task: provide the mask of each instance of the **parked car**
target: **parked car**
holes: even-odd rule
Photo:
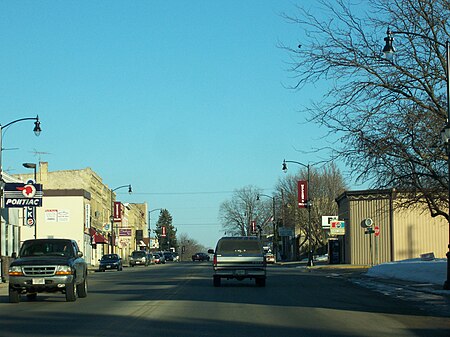
[[[148,253],[147,255],[148,263],[151,264],[155,264],[155,258],[153,254],[152,253]]]
[[[275,262],[275,258],[274,254],[270,253],[266,253],[265,255],[265,259],[267,264],[274,264]]]
[[[173,257],[173,261],[175,262],[179,262],[180,260],[179,254],[175,252],[171,254],[174,256]]]
[[[155,259],[155,263],[158,264],[165,264],[165,262],[166,262],[163,254],[159,253],[154,253],[156,254],[153,254]]]
[[[148,266],[149,262],[147,258],[147,253],[144,251],[133,251],[131,255],[130,254],[130,259],[129,263],[131,267],[134,267],[136,265],[141,265]]]
[[[118,271],[122,271],[123,267],[122,264],[122,260],[119,256],[118,254],[106,254],[102,256],[102,257],[99,261],[99,271],[104,272],[108,270],[116,269]]]
[[[76,301],[77,297],[82,298],[87,297],[87,283],[88,271],[86,263],[76,241],[68,239],[35,239],[24,241],[19,251],[18,258],[11,263],[9,269],[9,303],[16,303],[20,301],[20,294],[26,294],[29,300],[35,300],[38,293],[45,292],[62,292],[65,296],[67,302],[71,302]]]
[[[192,261],[208,261],[210,260],[210,256],[209,255],[205,253],[200,252],[193,255],[192,256]]]
[[[163,254],[166,261],[174,261],[173,253],[171,252],[164,252]]]

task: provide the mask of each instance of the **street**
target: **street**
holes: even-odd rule
[[[244,336],[249,337],[284,336],[450,336],[450,319],[447,312],[440,314],[428,312],[414,303],[381,294],[349,282],[347,275],[342,277],[332,272],[309,272],[305,269],[279,266],[268,266],[267,287],[256,287],[253,281],[224,280],[219,288],[212,287],[211,262],[191,263],[170,263],[145,267],[124,268],[123,272],[109,271],[103,273],[97,272],[89,274],[89,286],[88,297],[72,303],[66,302],[62,294],[39,294],[35,301],[28,301],[24,295],[21,302],[17,304],[8,303],[6,284],[0,285],[0,336],[59,336],[196,336]]]

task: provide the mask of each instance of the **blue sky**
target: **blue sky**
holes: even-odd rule
[[[211,248],[222,234],[218,214],[220,203],[230,198],[235,190],[251,184],[271,194],[282,173],[281,164],[284,158],[308,163],[320,160],[324,156],[304,155],[299,150],[308,151],[320,144],[326,131],[305,123],[305,118],[299,110],[314,98],[319,98],[323,92],[320,88],[307,88],[298,93],[284,88],[293,83],[288,69],[289,55],[278,47],[279,43],[295,46],[301,41],[300,30],[282,19],[280,12],[295,13],[294,2],[285,0],[150,1],[1,1],[0,6],[0,74],[0,123],[4,125],[15,119],[39,115],[43,132],[39,137],[34,137],[32,121],[15,124],[4,133],[3,148],[17,148],[3,151],[3,169],[12,174],[23,173],[22,163],[39,161],[35,151],[49,153],[40,155],[41,161],[48,161],[50,171],[91,167],[110,188],[132,183],[134,194],[118,193],[118,199],[124,202],[148,202],[149,209],[164,208],[169,209],[179,233],[184,233]],[[157,221],[158,211],[152,214],[152,226]]]

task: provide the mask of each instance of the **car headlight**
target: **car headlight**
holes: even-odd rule
[[[70,266],[64,265],[58,265],[55,272],[56,275],[69,275],[73,274],[72,268]]]
[[[9,276],[22,276],[23,274],[22,267],[20,266],[10,266],[8,272]]]

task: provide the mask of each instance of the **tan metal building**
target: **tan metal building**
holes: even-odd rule
[[[420,257],[421,254],[432,253],[437,257],[444,258],[447,251],[449,232],[449,226],[444,217],[431,217],[430,212],[422,207],[417,206],[405,208],[399,206],[402,196],[393,189],[384,190],[347,191],[337,198],[339,220],[345,220],[345,235],[339,237],[341,253],[341,263],[356,264],[374,264]],[[362,221],[369,218],[373,220],[372,228],[378,227],[379,234],[366,234],[367,230],[361,226]]]

